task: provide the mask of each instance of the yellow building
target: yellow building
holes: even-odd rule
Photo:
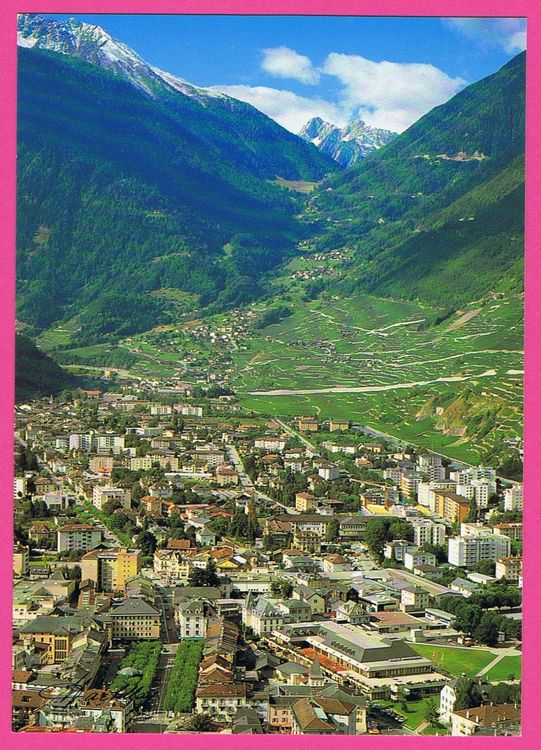
[[[319,554],[321,550],[321,538],[317,533],[309,531],[300,531],[295,529],[293,538],[292,547],[303,552],[311,554]]]
[[[23,545],[15,544],[13,550],[13,571],[15,575],[20,576],[26,575],[28,569],[29,559],[29,548]]]
[[[312,431],[314,432],[318,430],[318,422],[316,418],[312,417],[299,417],[297,422],[299,430],[304,431]]]
[[[34,643],[44,644],[49,647],[46,656],[46,664],[54,664],[65,661],[70,655],[74,641],[83,631],[88,626],[85,618],[74,616],[40,616],[20,627],[19,634],[25,646]]]
[[[172,580],[187,579],[190,573],[191,567],[188,559],[184,558],[178,550],[168,549],[159,549],[154,552],[153,564],[154,572],[163,579]]]
[[[160,639],[160,612],[142,599],[136,598],[129,598],[107,613],[112,621],[112,639],[135,639],[139,640],[150,639]]]
[[[433,491],[434,499],[434,503],[433,512],[441,518],[445,518],[454,523],[461,523],[465,520],[469,513],[470,507],[470,501],[466,498],[450,490],[439,490]]]
[[[307,512],[316,508],[317,508],[317,498],[309,493],[305,492],[300,492],[295,494],[295,507],[297,511],[302,512]]]
[[[96,590],[108,592],[124,591],[128,580],[138,575],[141,569],[142,551],[124,548],[117,549],[107,549],[93,550],[84,555],[81,561],[82,580],[88,579],[96,583]]]
[[[346,431],[350,429],[350,422],[345,420],[330,420],[329,428],[330,432],[339,431]]]

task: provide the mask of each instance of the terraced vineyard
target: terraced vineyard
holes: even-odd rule
[[[235,390],[244,409],[273,417],[306,414],[349,419],[414,444],[423,445],[464,462],[477,463],[513,450],[522,431],[523,301],[520,295],[488,298],[453,312],[409,302],[359,295],[347,298],[308,298],[309,287],[318,278],[340,273],[348,258],[309,256],[295,258],[273,282],[274,299],[281,299],[289,314],[279,322],[259,328],[258,322],[271,306],[262,301],[240,311],[169,325],[110,344],[69,349],[69,326],[58,332],[51,330],[41,338],[43,347],[52,350],[60,337],[61,346],[54,355],[63,364],[124,370],[143,378],[179,375],[191,382],[204,382],[208,371]],[[237,326],[236,335],[222,335]]]
[[[243,405],[258,412],[283,416],[307,413],[352,419],[412,442],[425,444],[459,459],[475,462],[497,441],[520,435],[522,400],[522,299],[515,297],[503,298],[481,305],[471,305],[436,325],[430,325],[438,311],[415,304],[363,296],[345,300],[317,301],[296,304],[294,314],[279,323],[269,326],[250,340],[246,350],[233,355],[236,373],[230,381]],[[464,434],[464,425],[471,425],[471,435]]]

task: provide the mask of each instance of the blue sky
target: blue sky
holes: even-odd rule
[[[525,22],[520,19],[483,19],[311,17],[264,17],[117,15],[76,15],[79,20],[102,26],[112,36],[128,45],[150,63],[200,86],[213,86],[256,106],[292,131],[296,131],[311,117],[317,115],[341,125],[358,116],[371,125],[401,131],[434,106],[448,99],[464,86],[497,70],[525,46]],[[60,19],[67,16],[46,14]]]

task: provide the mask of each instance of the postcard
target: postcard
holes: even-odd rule
[[[539,273],[535,231],[538,170],[539,14],[530,2],[332,3],[73,2],[9,5],[2,10],[4,218],[2,448],[4,506],[3,731],[9,747],[108,746],[114,742],[173,744],[252,746],[252,738],[286,747],[337,741],[364,747],[470,742],[527,746],[535,740],[536,712],[536,491]]]

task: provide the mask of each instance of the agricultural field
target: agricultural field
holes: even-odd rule
[[[456,677],[463,673],[470,677],[475,676],[492,661],[495,659],[496,654],[488,650],[472,648],[467,648],[448,646],[440,646],[429,644],[410,644],[413,649],[422,656],[433,661],[437,669],[442,669]]]

